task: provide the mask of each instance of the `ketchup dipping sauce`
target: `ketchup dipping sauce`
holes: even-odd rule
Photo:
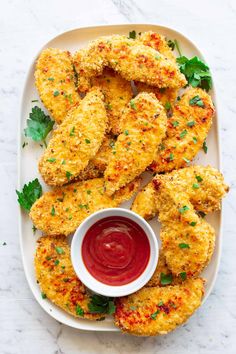
[[[143,229],[135,222],[123,216],[110,216],[98,221],[88,229],[83,239],[81,251],[84,264],[88,271],[94,278],[103,283],[108,285],[117,286],[128,284],[138,278],[144,271],[148,264],[150,256],[150,244],[147,236]]]

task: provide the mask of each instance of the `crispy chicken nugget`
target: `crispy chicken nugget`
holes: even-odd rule
[[[121,77],[119,74],[108,68],[106,68],[100,76],[91,79],[92,86],[96,86],[100,88],[104,94],[109,124],[109,131],[115,135],[119,135],[119,121],[124,109],[132,98],[133,94],[130,82]]]
[[[163,107],[156,99],[154,95],[145,93],[141,93],[132,100],[122,116],[121,124],[121,128],[123,132],[119,135],[114,148],[113,155],[110,159],[104,174],[106,190],[107,195],[111,195],[117,190],[131,181],[146,169],[149,165],[156,153],[157,147],[165,136],[166,130],[166,115]]]
[[[204,293],[204,282],[201,278],[195,279],[192,278],[179,285],[163,287],[154,287],[144,288],[135,293],[125,297],[117,299],[116,304],[115,321],[115,325],[119,327],[123,332],[139,336],[151,336],[165,334],[173,330],[178,326],[186,322],[201,304],[202,297]]]
[[[103,316],[99,314],[93,314],[89,313],[88,306],[90,299],[85,287],[81,282],[74,271],[71,261],[70,254],[70,248],[66,241],[64,236],[47,236],[39,238],[38,245],[35,256],[35,267],[36,277],[44,298],[47,298],[65,311],[74,316],[94,320],[98,319]]]
[[[160,175],[156,180],[156,187],[157,191],[155,200],[158,212],[158,218],[161,224],[161,229],[160,236],[162,243],[163,252],[168,266],[171,272],[177,276],[184,272],[189,276],[197,276],[202,271],[209,261],[214,248],[215,234],[214,230],[206,221],[199,217],[190,201],[189,197],[185,191],[178,191],[175,183],[164,175]]]
[[[221,200],[230,188],[225,184],[223,176],[218,170],[210,166],[197,166],[191,166],[178,170],[173,171],[170,173],[165,175],[165,179],[171,181],[175,185],[174,189],[186,193],[195,210],[206,214],[220,209],[221,205]],[[132,210],[146,219],[151,219],[158,213],[157,207],[155,203],[156,193],[158,193],[155,188],[155,184],[159,177],[157,176],[137,195],[132,206]]]
[[[79,106],[70,111],[60,126],[55,130],[47,148],[40,160],[39,165],[39,170],[44,180],[48,185],[55,186],[59,186],[65,184],[74,179],[85,169],[91,159],[94,158],[103,140],[107,124],[107,117],[102,94],[99,89],[93,88],[81,102]]]
[[[86,79],[88,83],[88,85],[91,78],[102,73],[104,67],[108,66],[115,70],[124,78],[129,81],[134,80],[144,82],[150,85],[161,87],[179,88],[185,86],[187,82],[183,74],[181,74],[176,63],[169,59],[152,48],[143,44],[138,40],[134,40],[121,35],[111,35],[113,36],[101,37],[89,44],[87,50],[80,51],[74,55],[74,64],[79,77],[78,82],[78,86],[81,91],[86,90]],[[80,81],[80,77],[83,77],[82,81]]]
[[[34,203],[29,214],[36,228],[48,235],[68,235],[74,232],[76,229],[85,218],[94,212],[105,208],[116,207],[124,201],[130,199],[132,195],[136,192],[139,186],[139,179],[137,179],[115,193],[114,196],[110,197],[104,191],[104,178],[98,178],[81,182],[73,183],[63,187],[57,188],[52,191],[46,193]]]
[[[183,167],[196,156],[199,150],[201,149],[209,131],[212,123],[212,119],[215,111],[211,98],[206,92],[198,88],[189,88],[173,108],[173,115],[168,119],[167,136],[159,147],[155,158],[150,167],[151,170],[159,173],[162,172],[170,172],[171,170]]]
[[[54,120],[59,124],[64,120],[69,110],[81,100],[75,85],[75,73],[73,68],[73,64],[70,52],[54,48],[47,48],[41,52],[36,64],[35,79],[35,83],[42,101],[45,106],[51,114]]]

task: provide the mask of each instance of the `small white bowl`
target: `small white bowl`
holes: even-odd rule
[[[150,225],[141,217],[137,214],[129,210],[120,208],[109,208],[94,213],[85,219],[77,229],[73,237],[71,247],[71,257],[73,266],[76,273],[84,285],[94,292],[109,297],[118,297],[127,295],[133,293],[143,287],[151,278],[156,268],[159,252],[158,242],[155,234]],[[150,246],[150,257],[147,265],[143,273],[135,280],[127,284],[119,286],[114,286],[105,284],[99,281],[90,274],[84,264],[81,251],[82,247],[83,239],[89,228],[98,221],[111,216],[116,216],[125,217],[137,223],[143,230],[147,236]]]

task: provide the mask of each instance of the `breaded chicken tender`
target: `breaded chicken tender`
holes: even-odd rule
[[[167,107],[167,113],[169,113],[169,109],[168,108],[173,106],[174,105],[177,98],[178,93],[178,89],[164,88],[159,88],[152,86],[139,82],[135,82],[135,85],[139,93],[142,92],[153,93],[160,102],[161,102],[164,107]]]
[[[159,252],[158,263],[156,269],[153,275],[149,281],[145,285],[145,287],[153,287],[164,286],[175,285],[181,283],[183,279],[181,277],[177,277],[172,274],[168,267],[166,263],[165,257],[161,248]]]
[[[158,151],[154,160],[150,167],[151,170],[159,173],[162,172],[168,172],[174,169],[178,169],[187,165],[197,154],[204,142],[210,129],[215,111],[211,98],[206,92],[198,88],[189,88],[173,108],[173,115],[168,119],[167,136],[159,147]]]
[[[105,106],[107,110],[108,120],[108,127],[109,131],[115,135],[119,135],[119,121],[124,109],[132,98],[133,94],[131,87],[131,83],[120,76],[119,74],[108,68],[106,68],[100,76],[91,79],[92,86],[99,87],[102,91],[104,95],[105,99]]]
[[[91,301],[85,287],[78,278],[74,270],[71,262],[69,245],[67,243],[64,236],[46,236],[40,238],[38,241],[38,245],[35,256],[35,267],[36,277],[44,298],[48,299],[68,313],[74,316],[85,318],[91,320],[95,320],[105,316],[103,315],[89,313],[88,304]]]
[[[138,40],[134,40],[121,35],[111,35],[113,36],[101,37],[90,43],[87,49],[77,52],[74,56],[74,64],[79,77],[78,80],[78,86],[80,91],[86,91],[90,84],[91,78],[100,74],[101,74],[105,66],[108,66],[120,74],[125,79],[129,81],[133,80],[143,82],[153,86],[162,87],[179,88],[185,86],[187,82],[183,74],[181,74],[176,63],[169,59],[152,48],[143,44]]]
[[[63,121],[70,109],[80,102],[80,98],[75,85],[75,73],[73,68],[73,64],[70,52],[54,48],[47,48],[41,52],[36,64],[35,79],[35,83],[42,101],[45,106],[51,114],[54,120],[59,124]]]
[[[220,209],[221,204],[221,200],[230,188],[225,184],[223,176],[218,170],[210,166],[197,166],[190,166],[179,170],[175,170],[170,173],[165,175],[165,179],[171,181],[175,185],[174,189],[187,194],[191,203],[196,211],[202,212],[206,214]],[[155,189],[156,181],[158,181],[159,176],[157,176],[140,192],[137,195],[132,206],[132,210],[146,219],[152,219],[158,212],[155,201],[157,190]]]
[[[174,62],[176,62],[176,58],[168,44],[165,37],[155,32],[152,31],[142,32],[138,39],[141,43],[154,49],[163,55],[170,60]]]
[[[154,287],[144,288],[133,294],[116,300],[115,325],[117,326],[124,332],[139,336],[152,336],[166,334],[187,321],[188,319],[196,310],[201,304],[202,297],[204,293],[204,283],[202,279],[194,279],[192,278],[179,285],[163,287]]]
[[[101,146],[94,158],[90,161],[87,167],[77,176],[76,181],[80,181],[90,179],[97,178],[103,176],[105,170],[109,160],[112,155],[112,151],[114,147],[115,143],[115,137],[109,134],[105,135],[105,136]]]
[[[105,193],[104,186],[104,178],[98,178],[81,182],[73,183],[46,193],[33,204],[29,215],[33,222],[36,228],[48,235],[68,235],[74,232],[84,219],[96,211],[106,208],[116,207],[123,202],[131,198],[132,196],[137,190],[139,186],[139,179],[137,179],[115,193],[114,196],[110,197]]]
[[[119,135],[114,147],[113,155],[110,159],[104,174],[106,191],[107,195],[111,195],[117,190],[131,181],[147,168],[155,155],[159,144],[165,136],[166,130],[166,115],[163,107],[156,99],[154,95],[145,93],[141,93],[131,100],[129,105],[123,114],[120,127],[123,132]]]
[[[70,111],[60,126],[55,130],[47,148],[40,160],[39,165],[39,170],[44,180],[48,185],[55,186],[60,186],[69,182],[77,177],[81,171],[85,169],[91,159],[94,158],[100,147],[104,138],[107,124],[107,117],[102,94],[99,89],[93,88],[81,102],[79,106]]]
[[[184,272],[189,276],[198,276],[208,263],[214,250],[215,232],[213,228],[203,219],[195,211],[190,201],[189,197],[185,191],[178,191],[175,183],[164,175],[160,175],[155,179],[157,193],[155,199],[158,212],[158,218],[161,224],[161,229],[160,236],[162,243],[162,249],[168,266],[171,272],[177,276]]]

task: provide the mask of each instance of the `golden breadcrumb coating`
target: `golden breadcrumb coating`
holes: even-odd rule
[[[170,179],[175,186],[175,190],[181,191],[186,193],[194,207],[195,210],[202,212],[206,214],[220,209],[221,205],[221,200],[230,188],[225,184],[223,176],[218,170],[210,166],[197,166],[190,166],[179,170],[175,170],[170,173],[165,175],[165,179]],[[132,210],[146,219],[151,219],[158,213],[155,201],[156,193],[158,193],[155,188],[155,181],[159,179],[158,175],[156,179],[155,176],[152,181],[139,192],[134,201],[132,206]]]
[[[78,84],[79,90],[83,92],[87,89],[86,85],[90,86],[90,79],[102,73],[104,67],[108,66],[119,73],[123,78],[129,81],[134,80],[143,82],[153,86],[162,87],[179,88],[185,86],[187,82],[183,74],[181,74],[176,63],[169,59],[152,48],[143,44],[138,40],[134,40],[121,35],[111,35],[113,36],[101,37],[90,43],[87,50],[77,52],[74,56],[74,64],[79,77],[78,80]]]
[[[161,229],[160,236],[162,243],[162,249],[168,266],[171,272],[176,275],[186,272],[188,277],[199,275],[209,261],[210,257],[208,253],[212,253],[214,248],[215,232],[213,228],[203,219],[195,211],[190,201],[188,194],[184,191],[179,191],[176,187],[176,183],[172,180],[164,175],[159,175],[155,180],[155,187],[157,191],[155,200],[158,212],[158,218],[161,224]]]
[[[123,332],[139,336],[152,336],[166,334],[187,321],[188,319],[196,310],[201,304],[202,297],[204,293],[204,282],[201,278],[195,279],[192,278],[184,282],[180,285],[161,287],[154,287],[144,288],[135,293],[125,297],[117,299],[116,304],[115,321],[115,325],[119,327]]]
[[[107,124],[107,117],[102,94],[99,89],[93,88],[81,102],[79,106],[70,111],[60,126],[55,130],[47,148],[40,160],[39,165],[39,170],[44,180],[48,185],[55,186],[59,186],[65,184],[74,179],[85,169],[91,159],[94,158],[103,140]]]
[[[104,317],[104,315],[89,313],[88,304],[91,301],[85,287],[78,278],[72,266],[70,255],[70,248],[64,236],[46,236],[40,238],[38,241],[38,245],[35,256],[35,267],[36,277],[44,298],[46,298],[73,316],[94,320]]]
[[[155,271],[153,275],[149,281],[145,285],[145,287],[153,287],[164,286],[175,285],[181,283],[183,279],[181,277],[177,277],[171,273],[166,263],[165,257],[161,248],[159,251],[158,263]]]
[[[173,104],[174,106],[178,93],[178,89],[166,88],[160,88],[148,85],[144,83],[139,82],[135,82],[135,85],[139,93],[142,92],[153,93],[163,106],[168,108],[169,106],[170,104],[172,108]],[[167,108],[167,113],[169,113],[169,111]]]
[[[113,154],[104,173],[106,192],[108,195],[112,195],[116,190],[130,182],[147,168],[155,155],[158,146],[161,142],[165,135],[166,129],[166,120],[167,120],[164,108],[156,99],[154,95],[145,93],[141,93],[131,100],[129,105],[123,114],[120,127],[123,132],[119,135],[114,147]]]
[[[63,187],[57,188],[52,191],[46,193],[33,204],[29,215],[33,222],[36,228],[48,235],[68,235],[74,232],[84,219],[96,211],[106,208],[116,207],[124,201],[128,200],[137,190],[139,186],[139,179],[137,179],[115,193],[114,196],[110,197],[104,191],[104,178],[98,178],[81,182],[73,183]]]
[[[69,110],[81,100],[75,85],[75,75],[71,55],[69,51],[64,51],[54,48],[47,48],[41,52],[36,64],[35,79],[35,83],[42,101],[45,106],[51,114],[54,120],[59,124],[64,120]]]
[[[152,31],[142,32],[138,39],[141,43],[154,49],[159,52],[167,58],[175,62],[176,60],[176,58],[173,52],[169,46],[164,36]]]
[[[187,165],[197,154],[204,142],[210,129],[215,111],[211,98],[206,92],[198,88],[189,88],[183,95],[173,108],[173,115],[168,119],[167,136],[159,147],[156,157],[150,167],[151,170],[159,173],[162,172],[168,172],[174,169],[178,169]],[[196,98],[199,99],[198,104],[192,104]]]
[[[108,68],[106,68],[100,76],[91,79],[92,86],[96,86],[100,88],[104,94],[105,100],[105,105],[107,112],[109,125],[108,129],[115,135],[118,135],[120,130],[119,127],[119,121],[124,109],[132,98],[133,94],[130,82],[121,77],[119,74]]]
[[[109,134],[105,135],[105,136],[101,146],[94,158],[90,161],[87,167],[77,176],[76,181],[80,181],[84,180],[91,179],[103,176],[105,170],[109,160],[112,155],[112,151],[115,145],[115,141],[116,141],[115,137]]]

